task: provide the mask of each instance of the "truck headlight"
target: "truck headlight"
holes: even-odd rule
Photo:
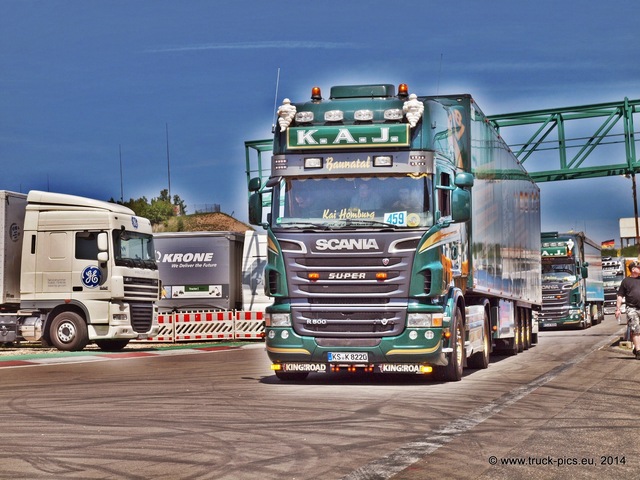
[[[124,314],[113,314],[112,319],[112,325],[129,325],[128,316],[125,312]]]
[[[286,313],[265,313],[265,326],[270,327],[291,327],[291,319],[290,314]]]
[[[443,319],[443,314],[413,313],[409,313],[407,316],[407,327],[442,327]]]

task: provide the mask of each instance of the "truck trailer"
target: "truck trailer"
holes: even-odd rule
[[[604,320],[604,291],[601,246],[591,240],[582,232],[559,233],[555,232],[544,232],[542,236],[542,283],[543,301],[539,319],[540,328],[576,327],[587,328]]]
[[[151,340],[164,342],[242,339],[264,340],[264,310],[272,302],[264,293],[264,267],[266,263],[266,235],[249,230],[243,233],[230,231],[210,231],[163,233],[154,233],[156,256],[162,288],[161,298],[158,304],[160,331],[157,337]]]
[[[449,381],[461,380],[464,367],[487,368],[493,348],[515,354],[530,347],[538,338],[534,311],[541,306],[540,271],[540,191],[470,95],[424,96],[410,95],[406,85],[375,84],[332,87],[327,100],[315,86],[308,102],[295,103],[284,99],[274,131],[270,178],[264,183],[259,176],[250,180],[249,216],[251,223],[265,227],[268,238],[268,259],[265,271],[265,289],[274,302],[266,311],[266,347],[274,372],[280,380],[304,380],[310,372],[434,373]],[[264,221],[263,205],[270,205]]]
[[[159,299],[159,283],[150,221],[136,216],[132,210],[117,204],[65,194],[31,191],[28,195],[0,190],[0,343],[39,342],[64,350],[81,350],[91,341],[104,350],[121,350],[133,339],[146,339],[155,335],[158,329],[154,303]]]
[[[220,311],[230,310],[263,311],[271,301],[264,293],[263,269],[266,262],[266,236],[250,230],[244,233],[227,231],[202,232],[154,233],[154,242],[159,273],[162,284],[161,300],[157,303],[160,310],[181,311],[197,310]]]

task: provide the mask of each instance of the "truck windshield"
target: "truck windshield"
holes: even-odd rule
[[[576,273],[575,262],[567,263],[551,263],[543,260],[542,265],[542,281],[574,281]]]
[[[144,268],[157,269],[154,252],[153,239],[152,235],[124,230],[114,230],[113,235],[114,253],[116,265]]]
[[[284,178],[274,187],[272,203],[273,226],[277,228],[366,228],[375,227],[422,228],[431,226],[433,221],[431,212],[430,177],[424,176],[418,178],[403,175],[382,177],[306,177]]]

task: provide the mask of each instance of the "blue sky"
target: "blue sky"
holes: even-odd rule
[[[121,197],[127,198],[156,197],[168,184],[166,130],[168,126],[171,192],[185,200],[189,212],[205,204],[215,204],[243,221],[247,220],[244,141],[269,137],[273,118],[276,78],[280,68],[278,99],[306,100],[314,84],[328,91],[331,85],[358,83],[407,83],[417,95],[470,93],[487,115],[640,98],[640,49],[637,2],[626,1],[516,2],[511,0],[440,2],[425,0],[394,2],[373,0],[361,1],[247,0],[238,2],[142,0],[0,0],[0,164],[4,168],[0,188],[17,191],[48,190],[106,199]],[[543,230],[584,230],[597,241],[618,237],[618,218],[634,216],[630,181],[619,177],[541,184]],[[567,195],[578,208],[568,208]],[[123,171],[120,175],[120,148]]]

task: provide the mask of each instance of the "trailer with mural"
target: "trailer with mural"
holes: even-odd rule
[[[273,302],[266,310],[266,347],[273,369],[280,380],[303,380],[310,372],[436,373],[446,380],[461,380],[464,367],[487,368],[494,348],[515,354],[530,347],[537,339],[536,309],[541,306],[540,271],[540,203],[539,189],[469,95],[433,96],[410,95],[406,85],[379,84],[332,87],[327,100],[315,86],[309,102],[295,103],[285,99],[277,114],[269,179],[254,178],[250,180],[249,221],[266,229],[269,243],[264,285]]]
[[[543,302],[539,318],[540,328],[572,327],[587,328],[604,320],[604,305],[605,299],[601,250],[601,246],[591,240],[582,232],[559,233],[555,232],[544,232],[542,236],[542,282]]]

